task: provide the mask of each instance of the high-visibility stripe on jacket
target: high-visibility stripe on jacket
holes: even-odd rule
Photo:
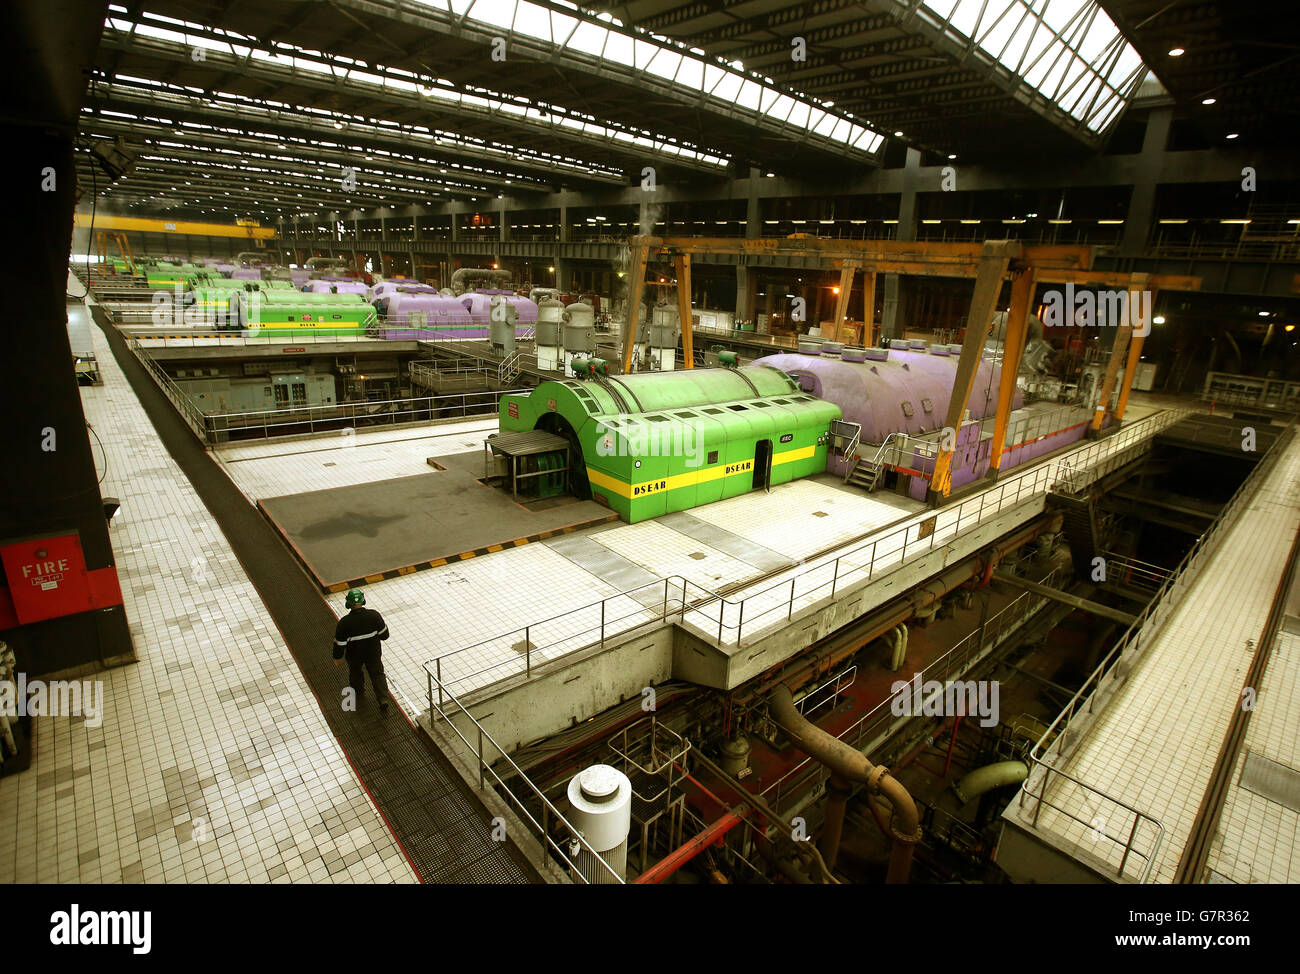
[[[389,638],[389,631],[382,617],[378,611],[363,606],[353,608],[339,620],[336,628],[333,651],[333,658],[339,659],[352,650],[362,651],[379,650],[381,641]]]

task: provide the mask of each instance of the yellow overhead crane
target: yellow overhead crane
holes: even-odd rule
[[[250,221],[239,225],[133,217],[96,213],[93,220],[94,229],[180,234],[196,236],[230,237],[261,241],[273,239],[276,235],[275,227],[261,227]],[[78,212],[74,216],[74,226],[79,227],[91,227],[91,214]]]

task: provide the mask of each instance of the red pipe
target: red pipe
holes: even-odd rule
[[[633,884],[657,884],[671,875],[706,849],[719,842],[735,827],[744,821],[744,817],[748,812],[748,806],[741,804],[730,810],[698,834],[685,842],[682,846],[650,867],[635,880]]]

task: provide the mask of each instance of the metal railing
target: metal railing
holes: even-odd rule
[[[1019,794],[1019,806],[1023,811],[1027,799],[1034,802],[1031,824],[1037,826],[1043,805],[1090,829],[1095,838],[1118,845],[1119,839],[1094,825],[1099,814],[1104,822],[1112,821],[1098,811],[1102,806],[1123,811],[1122,822],[1132,826],[1117,831],[1126,835],[1115,876],[1123,878],[1129,861],[1136,856],[1144,862],[1137,882],[1147,881],[1165,830],[1156,818],[1068,774],[1059,764],[1068,761],[1094,719],[1125,680],[1142,653],[1178,605],[1204,563],[1206,555],[1214,550],[1226,527],[1233,524],[1270,471],[1295,431],[1289,424],[1272,448],[1236,491],[1207,531],[1199,538],[1173,571],[1168,573],[1152,599],[1090,675],[1030,751],[1031,772]],[[1053,783],[1072,785],[1080,794],[1077,806],[1089,817],[1085,820],[1047,797]],[[1156,834],[1149,852],[1144,854],[1134,847],[1144,824]]]
[[[1111,551],[1106,551],[1103,555],[1107,582],[1121,582],[1132,588],[1152,592],[1158,591],[1171,573],[1170,569]]]
[[[228,413],[204,413],[136,340],[130,340],[127,346],[150,374],[186,422],[205,445],[214,446],[235,440],[268,439],[273,437],[395,425],[451,417],[483,417],[497,415],[500,396],[529,392],[527,388],[486,391],[386,400],[283,407],[278,409]]]
[[[923,684],[933,681],[941,684],[964,675],[1051,601],[1047,597],[1024,591],[1010,603],[911,678]],[[838,739],[863,752],[869,752],[894,735],[902,724],[922,714],[913,714],[910,699],[914,693],[914,682],[906,681],[907,685],[895,691],[838,735]],[[760,792],[777,809],[781,809],[783,799],[791,794],[806,792],[808,786],[829,777],[831,771],[813,757],[805,757]],[[1052,571],[1040,584],[1051,585],[1058,580],[1059,571]]]
[[[348,402],[325,405],[288,407],[279,409],[205,415],[207,442],[212,444],[295,435],[308,435],[318,432],[337,432],[343,428],[360,429],[420,422],[443,418],[471,418],[497,415],[500,397],[514,393],[527,393],[528,389],[480,391],[376,401]]]
[[[517,674],[521,657],[526,678],[531,678],[533,667],[606,642],[609,638],[673,619],[720,647],[741,646],[745,637],[759,638],[766,627],[787,623],[796,611],[836,597],[846,586],[872,581],[904,567],[910,556],[913,561],[1016,506],[1044,496],[1060,481],[1059,461],[1037,467],[935,513],[920,513],[898,528],[737,599],[722,597],[680,575],[672,575],[434,658],[424,667],[456,686],[473,681],[474,689]],[[1108,449],[1126,455],[1189,412],[1185,410],[1170,410],[1144,418],[1116,435],[1077,451],[1100,469],[1110,470]],[[1075,462],[1069,469],[1074,482],[1090,475],[1090,469]]]
[[[207,417],[153,359],[139,346],[138,342],[132,340],[127,343],[129,348],[136,358],[151,376],[164,394],[172,403],[178,413],[203,444],[208,444],[212,442],[208,437]]]
[[[569,856],[561,843],[552,838],[547,827],[536,819],[523,799],[515,793],[494,767],[495,762],[503,762],[510,773],[527,786],[533,800],[540,801],[545,814],[568,829],[571,842],[579,846],[619,885],[626,882],[587,841],[579,829],[573,826],[481,724],[446,687],[439,683],[436,703],[434,691],[435,676],[428,673],[428,700],[431,714],[436,713],[474,756],[477,766],[480,790],[484,788],[486,776],[490,776],[495,784],[494,790],[503,795],[531,826],[537,835],[570,869],[572,875],[584,883],[592,882]],[[473,725],[476,741],[471,743],[453,719],[456,715],[466,719]],[[490,761],[485,751],[485,743],[496,752],[497,757]],[[454,713],[448,713],[444,708],[448,704],[456,706]]]
[[[1071,453],[1069,457],[1056,461],[1061,475],[1053,489],[1070,493],[1077,493],[1101,477],[1125,465],[1144,450],[1144,443],[1150,437],[1141,432],[1148,421],[1163,417],[1173,417],[1161,425],[1161,430],[1194,413],[1191,409],[1178,409],[1156,414],[1131,425],[1124,426],[1118,432]]]
[[[646,626],[657,626],[674,618],[679,618],[695,606],[719,599],[718,595],[678,575],[673,575],[637,587],[440,656],[425,663],[424,668],[442,685],[474,684],[470,689],[516,675],[522,658],[525,678],[531,678],[533,667],[589,646],[603,646],[609,638],[630,633]]]
[[[408,369],[413,385],[428,389],[467,388],[473,386],[491,386],[499,380],[498,371],[479,365],[471,365],[460,361],[448,360],[412,361]]]

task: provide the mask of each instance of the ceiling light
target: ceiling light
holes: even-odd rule
[[[1262,310],[1258,312],[1258,316],[1263,317],[1269,316],[1269,312],[1267,311]]]
[[[1208,106],[1212,105],[1216,103],[1216,99],[1213,97],[1207,97],[1201,100],[1201,104],[1204,106]]]
[[[1166,320],[1163,315],[1158,315],[1153,318],[1153,323],[1158,324],[1164,324]]]
[[[1184,48],[1178,47],[1174,47],[1168,51],[1168,56],[1173,57],[1178,57],[1182,56],[1185,52]]]
[[[904,136],[902,131],[895,131],[894,133],[894,137],[900,138]]]
[[[1226,139],[1230,140],[1234,140],[1239,137],[1239,133],[1231,133],[1226,135]]]

